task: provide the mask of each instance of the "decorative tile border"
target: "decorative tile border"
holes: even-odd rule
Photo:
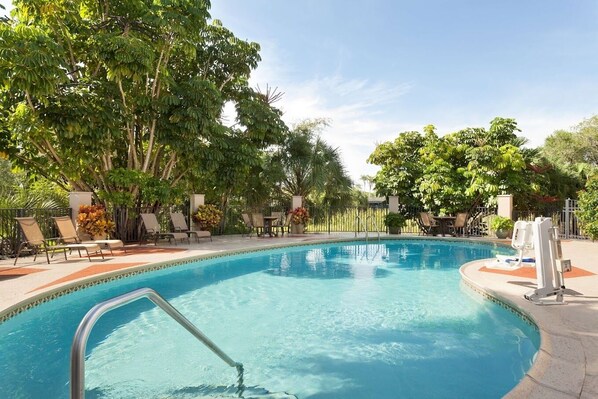
[[[514,314],[524,321],[527,324],[533,327],[537,332],[540,329],[531,316],[517,308],[490,294],[472,283],[467,279],[462,277],[462,281],[466,286],[474,291],[486,299],[498,305]]]
[[[0,313],[0,324],[26,311],[60,297],[94,286],[134,276],[205,260],[256,252],[262,252],[277,249],[325,244],[359,241],[365,241],[360,237],[352,238],[324,239],[317,239],[312,241],[270,245],[265,247],[230,250],[185,258],[179,260],[148,264],[109,273],[95,277],[89,277],[52,290],[46,291],[34,297],[22,301]],[[487,245],[492,244],[501,246],[501,243],[470,239],[444,238],[440,240],[434,237],[416,236],[399,236],[395,237],[383,237],[379,241],[402,240],[434,240],[449,242],[464,242]],[[527,322],[537,327],[530,318],[510,306],[475,287],[467,283],[473,289],[489,299],[521,316]],[[369,241],[378,241],[377,238]]]

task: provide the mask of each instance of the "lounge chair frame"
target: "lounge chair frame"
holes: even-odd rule
[[[156,246],[159,239],[168,239],[170,244],[173,240],[176,246],[177,244],[177,239],[184,240],[185,238],[189,244],[190,242],[189,237],[186,233],[178,232],[162,232],[156,216],[154,213],[140,213],[141,219],[146,231],[145,235],[141,236],[140,242],[146,239],[151,239]]]
[[[66,244],[97,244],[106,247],[110,250],[111,255],[113,255],[113,249],[121,248],[126,254],[126,249],[122,240],[111,239],[95,240],[82,240],[79,236],[74,226],[70,217],[66,216],[53,217],[53,218],[60,234],[60,242]]]
[[[34,217],[18,217],[14,219],[18,222],[25,239],[19,246],[14,263],[15,266],[22,252],[27,246],[34,254],[34,261],[36,261],[38,252],[45,252],[47,263],[50,264],[50,257],[47,252],[52,252],[52,258],[56,251],[63,251],[65,260],[67,260],[66,251],[77,250],[81,258],[81,251],[84,250],[90,262],[91,262],[90,252],[95,254],[99,253],[104,260],[104,255],[101,248],[98,244],[71,244],[51,245],[48,241],[55,240],[60,240],[56,238],[46,239]]]
[[[186,222],[185,217],[182,213],[178,212],[170,212],[171,222],[172,223],[174,232],[182,233],[186,234],[189,239],[192,235],[194,237],[196,242],[199,242],[199,238],[208,238],[212,241],[211,231],[197,230],[190,230]]]

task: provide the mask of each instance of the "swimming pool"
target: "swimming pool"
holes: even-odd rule
[[[539,346],[539,335],[535,328],[504,308],[486,300],[460,284],[458,266],[473,259],[493,257],[497,253],[509,254],[510,250],[490,245],[427,240],[399,240],[374,243],[353,242],[288,248],[211,259],[120,280],[78,291],[34,308],[0,324],[0,398],[68,398],[70,344],[77,325],[89,308],[101,301],[143,286],[155,289],[221,347],[229,356],[245,365],[245,384],[275,392],[287,392],[302,398],[441,398],[456,397],[499,398],[515,386],[530,366]],[[86,384],[87,398],[192,398],[233,385],[237,374],[145,299],[102,316],[93,331],[87,347]]]

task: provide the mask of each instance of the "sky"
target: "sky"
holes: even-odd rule
[[[290,127],[304,119],[327,118],[331,124],[320,135],[325,141],[340,151],[347,170],[357,184],[362,175],[374,175],[378,167],[366,163],[377,144],[395,139],[401,131],[418,130],[429,124],[436,125],[438,135],[443,135],[468,127],[486,127],[496,116],[515,118],[530,147],[542,146],[545,138],[557,129],[568,129],[598,112],[598,2],[594,0],[419,0],[278,0],[212,0],[211,16],[219,20],[239,38],[260,44],[262,61],[251,77],[251,86],[272,87],[285,94],[276,105],[284,112],[284,120]]]

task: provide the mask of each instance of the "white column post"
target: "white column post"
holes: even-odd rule
[[[69,192],[69,206],[71,209],[71,218],[76,227],[76,222],[79,211],[79,207],[82,205],[92,205],[92,192]]]
[[[399,209],[399,197],[397,196],[389,196],[388,209],[389,213],[390,212],[398,213]]]
[[[191,194],[190,197],[190,210],[189,215],[188,226],[193,226],[194,224],[192,217],[193,214],[197,209],[200,205],[204,205],[205,203],[205,194]]]
[[[509,194],[504,195],[497,195],[497,215],[505,217],[512,219],[513,215],[513,196]]]
[[[293,196],[292,199],[292,205],[291,203],[292,209],[290,210],[293,210],[299,207],[302,207],[302,196]]]

